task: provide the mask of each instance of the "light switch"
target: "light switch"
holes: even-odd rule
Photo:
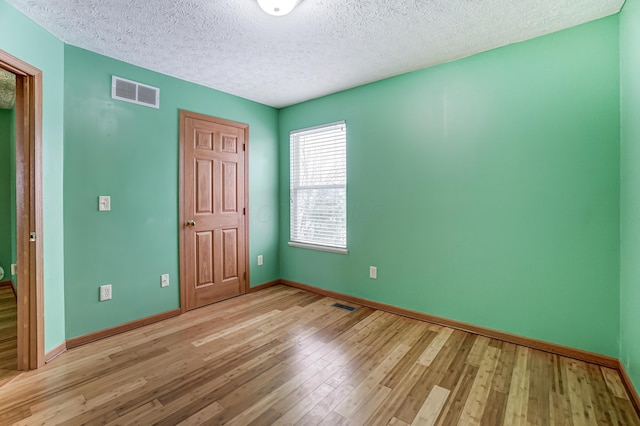
[[[99,211],[110,211],[110,196],[99,196]]]
[[[369,275],[371,279],[377,279],[377,267],[375,266],[370,266],[370,273]]]

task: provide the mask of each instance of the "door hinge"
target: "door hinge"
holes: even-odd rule
[[[246,151],[246,144],[243,143],[243,151]]]
[[[243,208],[243,215],[246,215],[246,208]]]
[[[31,242],[35,242],[36,240],[36,232],[30,232],[30,236],[29,241]]]
[[[247,276],[246,278],[246,272],[244,272],[243,275],[243,280],[247,281],[246,280]]]

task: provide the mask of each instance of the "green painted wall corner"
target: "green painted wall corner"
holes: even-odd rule
[[[621,210],[620,315],[620,356],[627,372],[640,394],[640,265],[638,261],[640,255],[640,182],[640,0],[627,0],[620,15],[621,89],[620,105],[621,111],[621,141],[620,146],[621,168]]]

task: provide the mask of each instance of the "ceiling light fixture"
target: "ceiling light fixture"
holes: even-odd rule
[[[271,15],[276,16],[282,16],[286,15],[292,11],[301,0],[257,0],[258,3],[262,10]]]

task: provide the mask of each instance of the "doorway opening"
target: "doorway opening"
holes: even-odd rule
[[[16,77],[15,124],[16,166],[15,170],[16,194],[16,253],[17,301],[17,369],[24,371],[38,368],[44,364],[44,316],[43,293],[42,186],[42,72],[29,64],[5,52],[0,49],[0,68],[13,73]]]
[[[16,78],[14,74],[0,68],[0,386],[16,377],[19,373],[17,369],[17,318],[16,309],[17,302],[15,290],[16,239],[15,176],[15,117]]]

